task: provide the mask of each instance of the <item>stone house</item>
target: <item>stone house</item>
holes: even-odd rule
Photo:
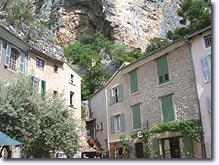
[[[201,30],[190,36],[189,37],[189,41],[191,44],[191,50],[196,79],[196,83],[197,89],[200,108],[201,117],[203,130],[205,149],[206,158],[211,158],[211,127],[212,129],[211,112],[212,107],[211,104],[211,52],[211,27],[207,27],[207,28]]]
[[[198,100],[195,82],[195,78],[190,53],[189,45],[183,39],[172,43],[169,45],[141,58],[135,62],[121,68],[117,71],[105,85],[107,92],[107,104],[106,104],[108,131],[108,141],[110,153],[110,158],[119,158],[124,157],[124,147],[120,140],[121,136],[129,137],[133,133],[137,134],[140,130],[150,130],[159,126],[159,124],[166,122],[174,123],[175,122],[191,120],[199,120],[200,118]],[[150,139],[150,143],[149,158],[202,158],[202,145],[194,139],[177,131],[174,132],[166,132],[154,134]],[[133,146],[134,150],[129,156],[131,158],[142,158],[144,153],[143,148],[145,147],[142,139],[138,137],[134,138],[135,139],[130,138],[130,144]]]

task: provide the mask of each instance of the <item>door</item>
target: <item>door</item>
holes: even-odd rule
[[[163,158],[181,158],[180,149],[179,141],[179,137],[174,137],[172,138],[162,139],[162,146]]]
[[[143,144],[144,143],[140,142],[135,144],[136,156],[138,158],[143,158]]]

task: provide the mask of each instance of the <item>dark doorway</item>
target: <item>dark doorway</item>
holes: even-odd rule
[[[163,139],[162,142],[163,157],[166,158],[181,158],[180,149],[179,141],[179,137],[173,137],[175,138],[171,138]]]
[[[136,154],[137,158],[143,158],[143,143],[139,142],[141,143],[136,143],[135,146]]]

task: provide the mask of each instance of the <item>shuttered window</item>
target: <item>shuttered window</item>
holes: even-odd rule
[[[159,58],[156,60],[157,68],[157,70],[159,82],[159,84],[162,84],[170,81],[169,77],[169,73],[168,68],[167,57],[165,56],[163,56]]]
[[[41,81],[41,96],[44,97],[45,96],[46,88],[46,81],[42,80]]]
[[[116,132],[124,132],[125,130],[125,122],[124,113],[120,113],[122,114],[118,114],[110,117],[111,127],[111,132],[112,134]]]
[[[123,89],[121,84],[117,86],[110,89],[110,103],[111,105],[116,103],[124,101],[123,100]]]
[[[136,105],[131,107],[132,111],[132,115],[133,129],[137,129],[141,128],[141,116],[140,109],[140,105]]]
[[[5,66],[8,67],[9,67],[10,59],[11,53],[11,49],[10,44],[7,44],[6,49],[5,62]]]
[[[0,40],[0,64],[1,62],[2,55],[3,47],[3,42],[4,41]]]
[[[205,36],[204,39],[205,44],[205,48],[211,47],[211,35],[207,35],[209,36]]]
[[[163,116],[163,120],[164,122],[173,121],[175,120],[174,113],[174,111],[172,99],[172,95],[171,95],[169,96],[168,96],[161,98],[162,110]]]
[[[26,65],[26,57],[24,53],[23,52],[20,54],[19,65],[19,69],[21,73],[25,73]]]
[[[208,56],[203,56],[201,59],[201,67],[203,75],[203,79],[204,83],[205,83],[211,80],[211,59],[210,55],[206,55]]]
[[[138,90],[138,82],[137,71],[135,70],[131,72],[130,73],[130,79],[131,93],[137,92]]]

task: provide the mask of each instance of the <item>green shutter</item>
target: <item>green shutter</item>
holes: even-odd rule
[[[167,57],[165,56],[164,56],[160,57],[160,58],[156,60],[157,68],[158,77],[159,81],[159,84],[161,84],[169,81],[169,75],[168,68]]]
[[[113,103],[113,98],[112,93],[112,89],[111,88],[109,89],[110,95],[109,99],[111,99],[109,101],[111,106]]]
[[[137,71],[135,70],[131,72],[130,75],[130,81],[131,89],[131,93],[137,92],[138,90],[138,84]]]
[[[161,98],[162,109],[163,117],[163,121],[165,122],[169,121],[173,121],[175,120],[174,116],[174,112],[172,100],[172,96],[169,96]]]
[[[10,44],[7,44],[6,49],[5,62],[5,66],[8,67],[9,67],[10,59],[11,53],[11,49]]]
[[[133,122],[133,129],[137,129],[141,128],[141,118],[140,109],[140,105],[137,105],[132,107]]]
[[[43,80],[41,80],[41,96],[44,97],[45,95],[46,86],[46,82]]]
[[[114,130],[114,116],[111,116],[110,118],[111,130],[112,135],[115,131]]]
[[[185,158],[193,158],[193,151],[192,138],[186,135],[183,136],[183,140],[184,146],[183,151],[185,155]]]
[[[159,146],[159,139],[155,139],[155,137],[152,141],[153,148],[154,152],[154,157],[159,158],[160,153]]]
[[[0,40],[0,62],[1,64],[1,60],[3,49],[3,42],[4,41]]]
[[[124,113],[121,113],[120,116],[121,128],[121,132],[124,132],[125,130],[125,120]]]
[[[122,85],[119,85],[118,88],[118,102],[122,102],[123,100],[123,90]]]

